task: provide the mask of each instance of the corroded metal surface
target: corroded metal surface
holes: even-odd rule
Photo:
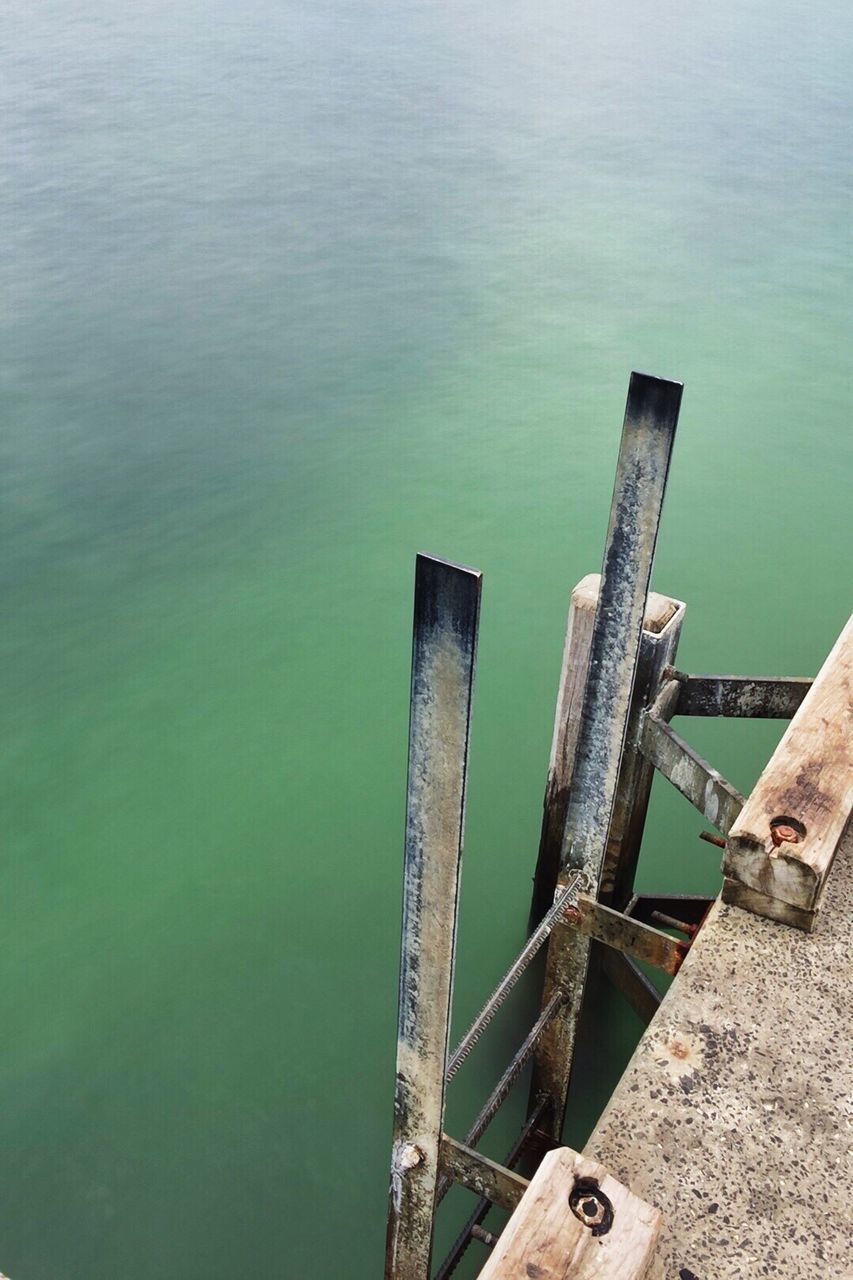
[[[630,381],[581,716],[580,729],[563,836],[562,863],[565,870],[582,874],[582,890],[597,895],[617,786],[656,541],[682,393],[681,384],[633,372]],[[531,1101],[544,1092],[552,1102],[548,1126],[554,1137],[561,1133],[578,1020],[589,959],[589,940],[582,933],[561,928],[554,931],[549,948],[543,1001],[562,989],[568,997],[538,1049],[531,1090]]]
[[[724,675],[700,675],[673,672],[681,687],[675,714],[704,717],[789,719],[793,717],[812,685],[812,678],[766,677],[755,677]]]
[[[450,1280],[466,1252],[474,1233],[474,1229],[482,1223],[490,1210],[492,1203],[487,1197],[481,1197],[450,1249],[436,1273],[435,1280]],[[524,1126],[504,1162],[506,1169],[513,1169],[525,1151],[533,1133],[547,1105],[547,1100],[543,1098],[533,1109]]]
[[[446,1076],[447,1084],[451,1081],[492,1019],[548,938],[565,908],[575,901],[580,877],[573,876],[559,895],[553,906],[539,925],[458,1044],[449,1061]]]
[[[677,973],[687,953],[688,943],[673,938],[668,934],[613,910],[582,894],[576,908],[568,908],[565,913],[566,919],[588,938],[593,938],[607,946],[627,954],[673,976]]]
[[[441,1172],[457,1183],[461,1184],[492,1202],[512,1211],[516,1207],[529,1184],[528,1180],[445,1134],[441,1139],[440,1162]]]
[[[464,814],[469,734],[482,578],[479,572],[420,555],[416,566],[398,1039],[393,1142],[385,1274],[388,1280],[428,1280],[444,1095]]]
[[[706,761],[653,709],[644,714],[640,745],[642,753],[694,806],[713,825],[725,835],[734,823],[745,803],[745,798],[715,769]]]

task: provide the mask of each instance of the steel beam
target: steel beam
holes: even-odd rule
[[[475,1230],[485,1220],[493,1202],[482,1196],[462,1228],[444,1260],[435,1275],[435,1280],[449,1280],[464,1256]],[[547,1104],[547,1100],[542,1098],[532,1111],[504,1162],[504,1166],[511,1170],[522,1156]]]
[[[394,1125],[385,1271],[386,1280],[429,1280],[444,1096],[464,818],[470,724],[481,594],[481,573],[421,554],[416,563],[407,796],[402,937]]]
[[[659,631],[642,630],[632,699],[613,812],[608,832],[606,856],[599,889],[600,900],[622,911],[632,895],[654,774],[654,769],[638,750],[643,710],[653,703],[658,693],[664,673],[675,656],[687,607],[681,602],[672,601],[674,613]]]
[[[673,938],[668,934],[605,906],[582,894],[576,907],[566,909],[566,920],[587,937],[595,939],[606,946],[627,954],[636,960],[642,961],[673,976],[677,973],[689,949],[689,944]]]
[[[489,1159],[444,1133],[441,1140],[440,1161],[441,1172],[452,1180],[510,1211],[514,1210],[529,1185],[529,1181],[502,1165]]]
[[[675,711],[676,715],[713,717],[789,719],[793,717],[813,683],[811,678],[754,677],[725,675],[695,675],[675,671],[671,674],[680,684],[679,696]]]
[[[644,1023],[648,1025],[661,1003],[662,995],[634,961],[624,953],[605,947],[602,958],[602,968],[607,978],[621,993]]]
[[[653,708],[645,713],[640,740],[640,751],[712,825],[726,836],[745,803],[745,798],[716,770],[695,751]]]
[[[630,381],[607,538],[561,856],[565,871],[581,873],[583,890],[597,896],[618,779],[657,535],[683,388],[681,384],[633,372]],[[530,1100],[534,1102],[543,1091],[551,1101],[548,1129],[556,1138],[562,1130],[577,1025],[589,959],[589,940],[582,934],[556,929],[551,938],[543,999],[546,1004],[557,990],[564,990],[569,997],[543,1038],[537,1052]]]

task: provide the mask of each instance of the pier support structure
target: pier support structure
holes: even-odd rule
[[[560,1142],[592,939],[602,943],[606,974],[648,1023],[661,1000],[638,961],[676,975],[713,902],[706,898],[636,895],[634,881],[653,776],[658,771],[722,834],[704,837],[726,848],[726,900],[811,930],[834,851],[850,813],[848,792],[845,818],[816,824],[817,841],[805,841],[806,825],[784,809],[778,794],[762,795],[761,817],[750,824],[745,799],[670,726],[673,716],[796,717],[789,734],[807,714],[813,719],[838,690],[803,679],[692,675],[674,668],[685,603],[648,591],[681,394],[681,385],[634,373],[630,383],[602,574],[585,578],[572,594],[533,893],[530,937],[453,1051],[448,1044],[464,817],[465,790],[481,585],[479,572],[419,555],[416,574],[397,1075],[385,1280],[431,1280],[434,1213],[453,1181],[477,1193],[478,1201],[434,1280],[448,1280],[473,1239],[492,1247],[496,1238],[481,1225],[493,1203],[510,1210],[531,1202],[515,1166],[526,1150],[555,1148]],[[461,1141],[444,1131],[445,1091],[516,983],[544,946],[548,947],[539,1015]],[[487,1158],[475,1148],[531,1059],[533,1064],[527,1120],[504,1165]],[[849,681],[853,630],[839,642]],[[630,1278],[642,1272],[621,1266],[595,1275]],[[515,1272],[493,1268],[494,1277]]]

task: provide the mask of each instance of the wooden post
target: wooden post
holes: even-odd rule
[[[421,555],[416,566],[405,852],[403,916],[394,1125],[385,1272],[386,1280],[429,1280],[444,1101],[465,802],[470,721],[479,617],[481,573]]]
[[[585,684],[600,584],[600,574],[587,574],[575,587],[571,594],[545,795],[543,805],[543,815],[530,916],[531,931],[538,925],[552,905],[559,872],[561,850]]]
[[[516,1280],[520,1277],[540,1277],[545,1280],[638,1280],[646,1274],[660,1230],[661,1214],[655,1207],[641,1200],[608,1173],[600,1164],[567,1148],[559,1148],[546,1155],[480,1275],[480,1280]]]
[[[724,901],[809,931],[813,930],[830,869],[850,819],[853,797],[853,705],[850,692],[853,678],[853,615],[846,625],[728,835],[724,860]]]

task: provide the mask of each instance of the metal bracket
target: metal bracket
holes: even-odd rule
[[[568,907],[563,914],[567,923],[576,927],[584,934],[614,949],[653,966],[673,976],[677,973],[689,949],[689,942],[678,940],[668,934],[614,910],[582,894],[576,907]]]
[[[733,676],[729,675],[693,675],[670,669],[666,675],[678,681],[680,687],[675,715],[710,717],[788,719],[793,717],[813,682],[811,678]]]

